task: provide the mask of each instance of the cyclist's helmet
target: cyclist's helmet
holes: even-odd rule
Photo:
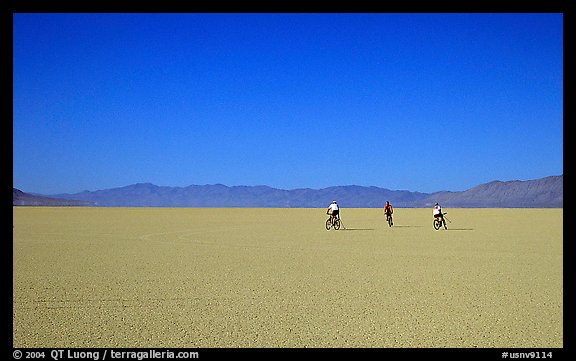
[[[337,203],[336,200],[333,200],[332,203]]]
[[[436,202],[435,205],[436,207],[438,204],[438,202]]]

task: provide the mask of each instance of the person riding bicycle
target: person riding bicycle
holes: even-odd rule
[[[443,226],[444,226],[445,229],[447,229],[446,223],[444,218],[441,206],[436,202],[433,208],[433,214],[434,218],[440,218]]]
[[[388,220],[388,218],[392,216],[393,212],[393,208],[389,202],[390,201],[386,201],[386,203],[383,210],[385,215],[386,215],[386,219]]]
[[[334,199],[331,204],[328,206],[326,214],[330,215],[330,219],[332,220],[337,217],[338,217],[339,213],[339,207],[336,201]]]

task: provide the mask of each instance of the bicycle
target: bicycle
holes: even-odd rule
[[[341,225],[341,221],[339,215],[335,216],[330,215],[330,216],[326,221],[326,225],[325,223],[326,229],[326,230],[330,230],[332,227],[336,230],[339,230]]]
[[[444,224],[444,228],[447,229],[445,220],[443,221],[444,216],[448,213],[442,213],[442,217],[436,217],[434,218],[433,225],[435,230],[439,230],[442,225]]]
[[[386,213],[386,220],[390,228],[391,226],[392,228],[393,223],[392,214],[388,213]]]

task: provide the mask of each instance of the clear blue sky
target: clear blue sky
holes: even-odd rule
[[[192,184],[265,185],[283,189],[314,188],[351,184],[424,192],[464,190],[492,180],[524,180],[563,174],[563,14],[385,14],[13,14],[13,186],[26,192],[53,194],[112,188],[146,181],[162,186],[187,186]]]

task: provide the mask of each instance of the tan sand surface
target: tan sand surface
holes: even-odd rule
[[[20,347],[305,347],[462,348],[563,347],[563,209],[447,209],[449,230],[433,230],[430,209],[395,209],[393,228],[389,228],[380,209],[342,209],[343,230],[325,231],[325,209],[190,209],[150,208],[71,208],[13,207],[13,346]]]

